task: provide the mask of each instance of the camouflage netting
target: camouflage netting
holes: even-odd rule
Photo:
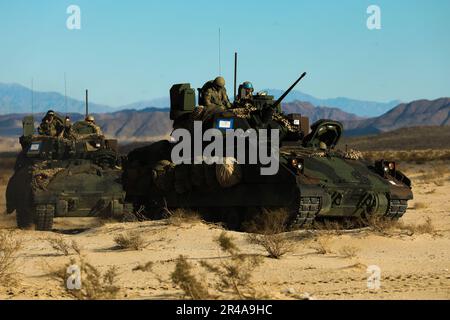
[[[362,152],[358,151],[359,150],[350,149],[349,151],[345,152],[344,157],[344,158],[349,159],[355,160],[359,160],[364,158]]]
[[[104,170],[100,167],[94,164],[80,165],[65,167],[51,168],[47,168],[46,162],[35,164],[32,169],[32,188],[36,190],[46,190],[50,183],[57,177],[62,175],[67,177],[75,175],[84,174],[90,174],[97,175]]]
[[[223,164],[216,164],[216,176],[217,180],[221,187],[226,188],[231,187],[237,185],[241,181],[242,177],[242,172],[241,168],[237,162],[236,158],[226,157]]]
[[[237,184],[241,181],[242,175],[241,169],[234,158],[226,158],[224,164],[210,165],[203,164],[199,165],[186,165],[182,164],[178,165],[166,160],[160,161],[155,165],[152,171],[152,178],[157,188],[163,192],[167,192],[174,191],[180,194],[190,191],[195,188],[199,189],[206,188],[210,189],[219,188],[228,188]]]
[[[59,174],[62,171],[66,169],[62,168],[53,168],[51,169],[43,169],[33,170],[32,183],[32,187],[33,189],[37,189],[46,190],[51,181],[53,180],[55,176]]]

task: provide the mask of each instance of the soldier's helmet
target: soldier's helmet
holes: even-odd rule
[[[49,110],[46,114],[47,117],[54,116],[55,116],[55,112],[53,110]]]
[[[220,88],[224,88],[225,86],[225,79],[223,77],[219,76],[220,77],[215,78],[214,82],[213,80],[214,85]]]
[[[254,89],[252,83],[248,81],[247,81],[243,83],[243,88],[246,89],[251,90],[253,91]]]
[[[92,115],[88,115],[85,119],[85,121],[90,123],[94,123],[95,121],[94,117]]]

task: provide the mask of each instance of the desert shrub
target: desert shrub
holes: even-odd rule
[[[342,246],[344,247],[340,248],[339,253],[342,257],[347,258],[352,258],[356,257],[358,252],[359,252],[359,249],[355,247],[351,246]]]
[[[221,258],[219,265],[213,265],[205,261],[200,262],[204,268],[215,275],[217,280],[216,285],[217,288],[222,291],[229,291],[235,296],[240,299],[254,299],[256,295],[256,291],[251,286],[251,281],[252,275],[257,267],[262,263],[261,257],[253,255],[243,254],[234,242],[232,237],[228,236],[226,232],[222,232],[220,236],[216,240],[222,252],[228,255],[228,258]]]
[[[167,223],[174,226],[180,226],[184,224],[194,223],[202,221],[199,213],[195,211],[184,209],[177,209],[173,211],[166,209],[165,211],[165,215],[167,219]]]
[[[71,252],[75,253],[76,254],[80,254],[81,249],[80,249],[78,244],[74,241],[73,241],[69,244],[61,237],[57,237],[55,238],[51,238],[47,239],[52,248],[60,254],[63,255],[68,256],[72,254]]]
[[[59,281],[69,295],[78,300],[106,300],[115,299],[120,291],[120,288],[116,284],[118,276],[118,269],[115,265],[110,267],[104,272],[102,272],[97,268],[87,261],[80,254],[77,259],[72,258],[69,263],[58,269],[51,271],[50,275]],[[67,283],[71,274],[67,273],[70,266],[77,266],[80,272],[81,280],[81,289],[69,289]]]
[[[243,254],[230,236],[224,232],[215,240],[221,250],[228,257],[221,257],[219,262],[214,264],[208,262],[204,260],[200,260],[200,264],[213,278],[211,282],[212,286],[222,292],[227,292],[239,299],[254,299],[258,296],[256,290],[251,287],[251,278],[256,268],[260,265],[262,261],[261,257],[253,255]],[[186,296],[195,299],[202,299],[215,298],[208,291],[207,287],[204,283],[205,276],[200,280],[196,277],[192,265],[188,263],[185,257],[181,256],[177,259],[175,270],[171,276],[172,282],[183,290]]]
[[[310,244],[309,248],[314,250],[317,254],[325,255],[331,253],[331,249],[330,245],[331,239],[330,235],[319,235],[315,240],[315,241]]]
[[[268,254],[268,257],[278,259],[293,250],[293,242],[284,233],[288,227],[288,216],[287,212],[283,210],[277,211],[265,211],[260,215],[257,216],[251,223],[246,226],[247,231],[254,232],[248,235],[247,239],[250,243],[262,246]]]
[[[171,275],[172,282],[183,290],[186,296],[192,299],[197,300],[202,300],[209,299],[210,295],[207,288],[204,283],[195,276],[192,265],[187,261],[186,257],[180,255],[176,261],[175,271]]]
[[[368,219],[369,226],[375,231],[388,236],[397,234],[403,232],[408,235],[421,234],[436,234],[435,228],[430,217],[426,218],[425,222],[421,224],[405,224],[404,222],[396,220],[388,219],[381,217],[375,217]]]
[[[18,257],[18,253],[22,246],[22,241],[14,238],[11,232],[0,232],[0,285],[12,285],[17,282],[17,278],[16,265]]]
[[[148,262],[144,264],[141,264],[133,268],[132,271],[137,271],[148,272],[152,271],[153,265],[155,264],[151,261]]]
[[[139,250],[144,249],[146,245],[145,241],[142,237],[138,232],[134,231],[135,232],[129,232],[122,234],[117,235],[114,239],[114,241],[117,245],[117,249],[122,249]]]

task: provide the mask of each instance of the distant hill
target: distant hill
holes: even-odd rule
[[[339,121],[355,121],[363,119],[357,115],[345,112],[337,108],[321,107],[316,107],[308,102],[304,102],[296,101],[289,103],[284,103],[282,106],[284,112],[288,114],[291,113],[298,113],[302,115],[310,118],[310,122],[312,123],[320,119],[333,119]]]
[[[391,110],[381,116],[364,120],[348,121],[344,121],[345,131],[345,135],[361,135],[374,134],[386,131],[390,131],[404,127],[431,125],[436,126],[441,126],[450,125],[450,98],[441,98],[432,101],[428,100],[419,100],[400,104]]]
[[[381,115],[394,107],[400,103],[400,101],[396,100],[384,103],[381,102],[365,101],[347,98],[322,99],[297,91],[292,91],[284,100],[285,103],[302,102],[307,102],[315,106],[322,106],[330,108],[337,108],[347,113],[354,114],[361,117],[373,117]],[[169,106],[169,96],[156,99],[141,101],[120,107],[122,109],[142,109],[150,107],[165,107]],[[283,94],[284,90],[270,89],[265,89],[269,94],[273,95],[277,98]]]
[[[365,101],[347,98],[322,99],[297,91],[292,91],[286,98],[284,102],[287,103],[298,101],[308,102],[315,106],[323,106],[333,108],[338,108],[345,112],[354,114],[363,117],[368,117],[379,116],[397,105],[399,101],[381,102]],[[30,89],[18,84],[10,84],[0,83],[0,114],[17,113],[27,113],[31,112],[31,96],[32,92]],[[105,105],[90,102],[90,108],[92,112],[99,113],[113,112],[117,110],[132,109],[140,110],[153,107],[160,108],[165,108],[169,107],[169,96],[140,101],[115,108]],[[56,92],[44,92],[34,91],[34,112],[46,112],[50,107],[58,110],[65,109],[65,100],[64,95]],[[67,98],[67,108],[68,112],[84,113],[84,103],[83,98],[84,92],[80,92],[80,99]],[[276,89],[267,89],[269,93],[278,97],[285,91]]]
[[[0,83],[0,114],[17,113],[31,113],[32,90],[18,84],[6,84]],[[33,105],[35,113],[44,112],[50,109],[57,109],[61,111],[65,108],[65,96],[56,92],[44,92],[34,91],[33,96]],[[85,102],[68,97],[67,100],[67,111],[79,113],[84,113],[85,107]],[[110,112],[114,110],[113,108],[103,105],[93,103],[89,103],[90,111],[98,113]],[[83,96],[84,92],[79,94]]]
[[[341,141],[338,146],[343,149],[347,143],[350,148],[354,148],[363,151],[405,150],[442,149],[450,149],[450,126],[421,126],[417,127],[410,127],[398,129],[388,132],[373,135],[353,137],[344,137]]]
[[[341,97],[329,99],[322,99],[303,93],[304,92],[294,90],[286,97],[285,102],[303,101],[308,102],[316,106],[322,106],[338,108],[345,112],[355,114],[362,117],[373,117],[381,115],[388,111],[400,103],[400,101],[396,100],[385,102],[366,101]],[[277,97],[281,96],[284,92],[283,90],[273,89],[265,89],[268,93]]]
[[[107,136],[125,139],[147,139],[150,137],[169,135],[172,129],[172,122],[169,118],[169,109],[165,108],[147,108],[142,110],[124,110],[108,113],[94,114],[97,122]],[[310,118],[312,122],[322,118],[329,118],[341,120],[358,120],[362,118],[346,113],[338,109],[322,107],[316,108],[312,105],[308,103],[295,102],[284,104],[283,109],[289,113],[299,113]],[[21,130],[23,114],[10,114],[8,115],[0,115],[0,136],[17,136],[21,134]],[[83,118],[82,114],[76,113],[70,113],[72,121],[76,121]],[[45,113],[39,113],[35,115],[36,127]]]
[[[172,122],[169,118],[169,109],[148,108],[143,110],[124,110],[111,113],[93,114],[97,123],[102,129],[105,135],[109,137],[113,137],[125,139],[147,139],[151,137],[163,136],[170,133],[172,126]],[[22,131],[22,122],[23,114],[10,114],[8,115],[0,115],[0,136],[9,137],[16,137],[21,135]],[[72,122],[78,121],[83,119],[83,114],[71,113],[70,115]],[[35,124],[35,128],[39,125],[44,113],[34,114]]]

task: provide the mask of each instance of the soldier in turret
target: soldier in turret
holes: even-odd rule
[[[227,95],[225,87],[225,82],[224,78],[219,76],[213,80],[206,83],[201,90],[202,96],[202,101],[200,101],[200,104],[207,108],[216,108],[227,109],[231,108],[231,104]]]
[[[92,115],[88,115],[85,119],[85,122],[95,130],[95,134],[99,135],[103,135],[101,128],[95,123],[95,119]]]
[[[238,94],[237,96],[236,103],[240,105],[247,103],[251,103],[253,99],[253,95],[254,89],[252,83],[248,81],[246,81],[239,86]]]
[[[61,131],[60,137],[62,137],[65,139],[71,140],[75,139],[75,135],[73,131],[72,124],[71,120],[69,116],[66,116],[64,122],[64,129],[62,133]]]
[[[38,129],[38,134],[43,135],[55,137],[59,136],[64,129],[64,127],[60,119],[58,118],[53,110],[49,110],[46,114],[41,123]]]

